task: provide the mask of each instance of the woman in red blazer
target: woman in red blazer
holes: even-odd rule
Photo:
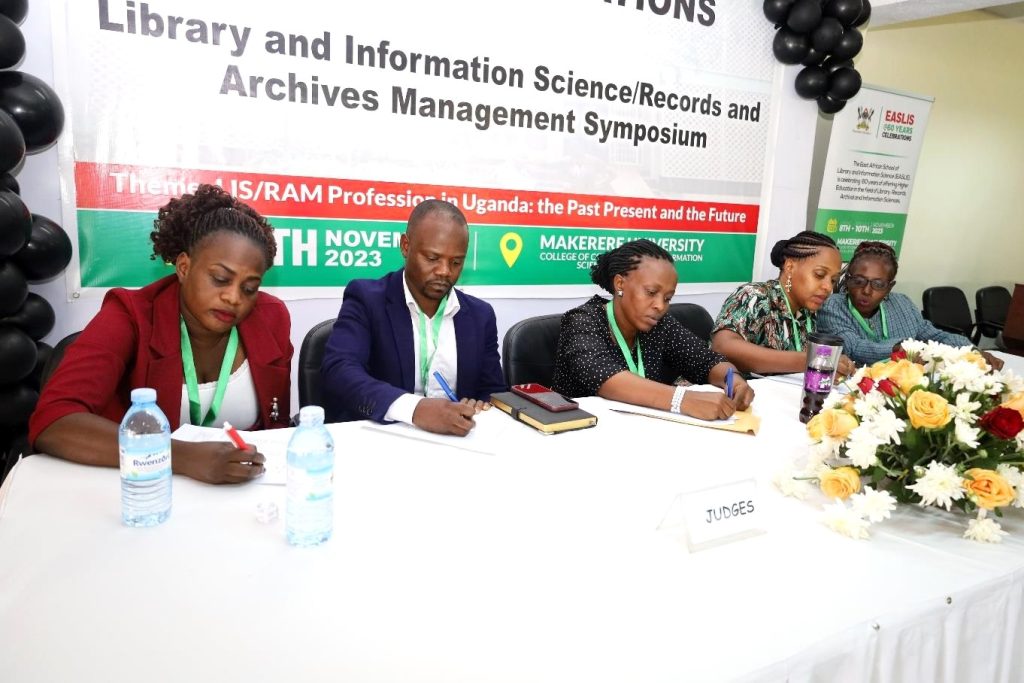
[[[262,429],[288,426],[291,358],[290,318],[284,303],[258,289],[277,252],[272,228],[262,216],[215,185],[201,185],[194,194],[171,200],[159,213],[152,234],[154,257],[174,265],[175,273],[138,290],[111,289],[98,313],[76,340],[45,387],[29,424],[29,438],[37,450],[84,464],[118,467],[118,424],[128,408],[131,388],[155,387],[158,404],[175,430],[182,422],[219,425],[229,416],[238,428]],[[209,483],[240,483],[263,473],[263,456],[223,442],[192,443],[172,440],[173,471]],[[227,382],[222,405],[211,407],[218,382]]]

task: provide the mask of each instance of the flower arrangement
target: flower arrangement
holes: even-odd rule
[[[838,532],[856,538],[867,538],[870,525],[888,518],[898,503],[956,509],[976,516],[969,521],[964,538],[998,543],[1006,533],[990,514],[1000,517],[1005,507],[1024,507],[1024,381],[1010,372],[994,371],[980,354],[970,347],[956,348],[932,342],[905,341],[890,359],[861,369],[828,397],[821,412],[808,422],[807,431],[812,443],[803,472],[783,472],[775,480],[784,494],[805,497],[811,481],[817,481],[822,492],[835,502],[826,508],[823,521]]]

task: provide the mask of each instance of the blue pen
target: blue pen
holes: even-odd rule
[[[437,371],[433,371],[433,375],[448,398],[454,402],[459,402],[457,397],[441,374]]]
[[[734,398],[734,372],[733,367],[730,366],[727,370],[726,383],[726,392],[727,398],[732,399]]]

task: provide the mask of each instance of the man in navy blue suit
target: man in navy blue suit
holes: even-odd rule
[[[426,200],[414,208],[399,244],[406,266],[377,280],[355,279],[346,287],[340,313],[328,340],[321,368],[328,421],[371,419],[380,422],[401,421],[435,433],[466,435],[474,426],[473,415],[488,407],[490,394],[506,389],[499,361],[495,314],[488,303],[454,289],[466,259],[469,236],[466,218],[454,204],[438,200]],[[459,400],[451,401],[446,388]]]

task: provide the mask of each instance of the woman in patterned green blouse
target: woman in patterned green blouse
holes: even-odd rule
[[[718,316],[712,335],[712,349],[724,355],[741,370],[763,373],[787,373],[804,371],[806,364],[806,335],[815,329],[815,313],[830,295],[841,268],[840,254],[833,240],[824,234],[804,230],[792,238],[777,242],[771,251],[771,263],[780,268],[780,277],[766,282],[744,284],[727,298]],[[855,369],[854,363],[844,355],[840,361],[838,372],[842,375],[851,375]]]

